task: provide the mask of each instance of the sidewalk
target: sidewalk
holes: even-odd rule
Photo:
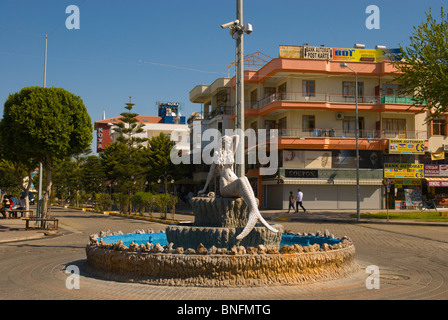
[[[262,210],[261,212],[263,217],[267,220],[275,221],[308,222],[312,222],[321,223],[325,222],[342,223],[362,223],[397,224],[439,226],[448,226],[448,222],[438,221],[405,220],[385,219],[357,219],[356,214],[356,210],[328,210],[324,211],[314,210],[307,210],[305,214],[301,211],[298,213],[290,212],[289,214],[287,210]],[[360,214],[364,213],[377,212],[380,210],[361,210]],[[390,213],[400,212],[400,210],[389,210]]]
[[[45,233],[42,231],[33,230],[25,231],[25,221],[20,219],[0,219],[0,243],[17,241],[26,240],[36,239],[44,237]]]

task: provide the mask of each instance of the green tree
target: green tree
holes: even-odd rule
[[[91,119],[81,98],[61,88],[26,87],[19,92],[10,94],[4,105],[4,114],[1,126],[2,130],[8,130],[14,138],[14,142],[34,155],[35,159],[44,164],[46,176],[46,191],[43,204],[43,216],[46,216],[52,185],[51,165],[54,159],[60,159],[81,152],[90,144],[93,137]]]
[[[135,136],[144,132],[144,124],[139,122],[137,113],[133,113],[132,109],[134,105],[130,100],[126,105],[125,109],[129,111],[121,113],[122,118],[118,119],[121,121],[116,124],[117,128],[113,129],[120,134],[116,141],[123,143],[127,145],[129,150],[133,148],[142,146],[142,144],[148,140],[146,137]]]
[[[81,166],[81,179],[83,188],[88,194],[93,195],[99,193],[103,193],[106,189],[106,177],[103,166],[101,165],[101,161],[99,157],[95,155],[89,155],[85,160]]]
[[[429,121],[438,117],[447,111],[448,101],[448,16],[441,7],[441,19],[439,23],[432,15],[431,10],[426,13],[426,21],[417,27],[414,27],[414,31],[410,39],[410,45],[406,48],[400,47],[403,59],[399,61],[395,61],[394,65],[399,73],[395,80],[402,85],[402,94],[414,97],[414,106],[419,106],[423,111],[428,110],[429,114],[427,120]]]
[[[150,169],[146,171],[147,181],[157,181],[161,175],[168,174],[172,176],[176,180],[183,178],[188,172],[188,168],[184,164],[176,165],[171,162],[170,155],[171,149],[174,147],[175,143],[171,141],[169,136],[163,133],[159,135],[151,138],[148,143],[148,147],[142,152],[144,160],[144,167]]]

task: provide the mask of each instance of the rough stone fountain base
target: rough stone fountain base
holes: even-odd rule
[[[340,243],[332,245],[325,244],[321,245],[317,244],[306,246],[297,245],[268,248],[264,246],[252,247],[235,246],[230,250],[213,248],[207,249],[201,245],[197,250],[180,248],[174,249],[170,246],[131,245],[127,247],[121,243],[107,244],[102,240],[92,239],[90,244],[86,247],[87,261],[87,271],[92,274],[109,280],[159,285],[191,286],[206,287],[235,287],[285,285],[299,285],[319,281],[339,279],[359,271],[359,265],[354,261],[355,249],[353,243],[348,239],[344,239]]]
[[[105,242],[102,235],[91,236],[90,243],[86,248],[87,260],[87,271],[92,274],[109,280],[164,285],[213,287],[289,285],[295,285],[325,280],[331,280],[345,277],[359,270],[354,258],[355,250],[353,243],[347,238],[335,239],[328,234],[318,238],[319,243],[302,246],[296,243],[280,247],[283,231],[283,225],[273,225],[279,232],[275,233],[270,231],[264,226],[255,228],[241,241],[236,240],[236,236],[243,230],[249,216],[248,207],[242,198],[192,198],[192,205],[195,215],[194,226],[171,226],[166,229],[166,238],[170,244],[163,246],[158,243],[137,244],[133,242],[129,246],[124,245],[122,240],[109,244]]]

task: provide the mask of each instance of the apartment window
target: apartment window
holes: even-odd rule
[[[383,84],[382,91],[382,95],[385,96],[394,96],[399,95],[400,90],[401,86],[397,84]]]
[[[287,119],[288,118],[284,117],[278,120],[278,128],[281,136],[285,136],[287,133]]]
[[[315,116],[313,115],[303,115],[302,118],[302,131],[305,132],[310,132],[314,131],[315,127]]]
[[[315,80],[303,80],[302,83],[302,95],[306,97],[314,97],[315,95]]]
[[[270,97],[270,96],[275,94],[276,92],[276,88],[274,87],[265,87],[264,93],[264,97]]]
[[[280,98],[280,100],[282,100],[286,99],[287,84],[285,83],[284,83],[278,87],[278,91]]]
[[[356,82],[352,81],[343,81],[342,84],[342,94],[344,98],[355,98],[356,88]],[[358,97],[361,98],[363,97],[364,87],[364,83],[362,82],[358,82]]]
[[[252,108],[256,107],[257,106],[258,98],[258,90],[255,90],[250,93],[250,104]]]
[[[406,119],[398,119],[384,118],[382,122],[382,126],[384,131],[387,136],[391,136],[393,137],[397,136],[400,138],[406,138]]]
[[[344,117],[343,124],[343,128],[344,134],[355,133],[356,133],[356,117]],[[359,136],[361,137],[364,135],[362,134],[364,127],[364,120],[363,116],[358,118],[359,122],[359,128],[360,132]]]
[[[438,120],[433,120],[433,135],[438,135],[445,136],[446,134],[446,120],[440,119],[436,119]]]

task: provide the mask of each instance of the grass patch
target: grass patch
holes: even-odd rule
[[[389,212],[389,220],[405,220],[428,221],[441,221],[448,222],[448,216],[442,216],[440,212],[434,211],[414,212],[408,212],[404,211],[402,212]],[[366,219],[387,219],[387,212],[375,212],[371,213],[361,213],[359,218]],[[349,216],[356,219],[356,214],[353,214]]]

